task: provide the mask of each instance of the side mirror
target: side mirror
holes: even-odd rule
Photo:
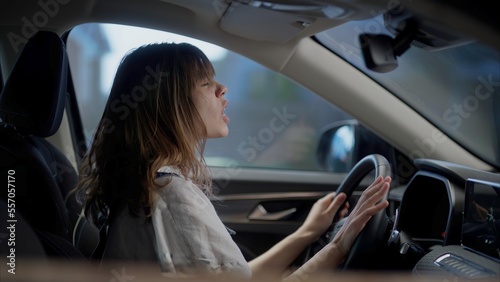
[[[320,139],[317,150],[317,158],[320,165],[324,167],[326,171],[337,172],[349,172],[355,164],[367,155],[376,153],[384,156],[389,160],[393,159],[393,151],[392,147],[379,137],[353,119],[333,124],[325,128]]]

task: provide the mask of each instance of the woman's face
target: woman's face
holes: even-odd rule
[[[229,123],[229,118],[225,115],[224,111],[227,106],[228,102],[225,97],[228,88],[212,79],[205,79],[197,82],[194,92],[194,99],[196,107],[205,125],[207,132],[206,138],[218,138],[227,136],[229,131],[227,124]]]

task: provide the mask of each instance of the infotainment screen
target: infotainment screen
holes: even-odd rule
[[[488,182],[472,179],[466,180],[466,190],[462,232],[462,245],[466,247],[498,260],[500,260],[500,183]]]

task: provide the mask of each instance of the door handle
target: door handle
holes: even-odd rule
[[[284,219],[290,215],[296,212],[298,210],[295,208],[291,208],[286,210],[275,212],[269,212],[260,204],[249,214],[248,219],[253,220],[277,221]]]

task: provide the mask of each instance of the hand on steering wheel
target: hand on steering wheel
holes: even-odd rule
[[[312,270],[324,270],[342,265],[346,268],[351,265],[352,261],[356,262],[356,258],[366,253],[375,253],[376,247],[382,241],[386,230],[389,225],[389,220],[384,210],[388,205],[387,199],[391,178],[391,171],[389,163],[382,155],[368,155],[355,165],[334,194],[330,194],[317,201],[311,210],[309,215],[300,230],[302,232],[309,231],[309,234],[317,234],[330,224],[337,209],[342,216],[345,212],[345,204],[360,182],[370,171],[375,170],[375,180],[362,194],[349,216],[335,223],[334,229],[323,234],[324,238],[320,238],[315,244],[311,244],[308,249],[305,263],[287,278],[294,281],[308,276]],[[324,246],[316,253],[313,245],[318,244]],[[313,223],[317,219],[323,219],[317,224]],[[326,241],[326,246],[322,243]],[[330,240],[333,235],[334,239]]]
[[[336,192],[332,192],[316,201],[312,207],[305,221],[297,231],[304,238],[309,238],[311,243],[319,239],[328,229],[331,225],[336,214],[338,218],[342,218],[346,216],[349,208],[349,204],[346,200],[346,194],[342,193],[336,197]],[[340,208],[343,203],[345,203],[341,210]]]
[[[356,188],[364,177],[371,171],[375,170],[375,181],[364,191],[353,210],[349,216],[338,221],[314,243],[310,245],[306,257],[306,262],[327,244],[336,244],[338,248],[342,253],[343,263],[343,268],[348,268],[357,267],[356,265],[360,259],[366,255],[375,253],[375,249],[384,239],[384,234],[389,224],[389,219],[385,213],[385,209],[388,205],[387,199],[389,187],[391,180],[391,168],[386,158],[377,154],[367,156],[357,163],[344,180],[335,193],[329,195],[338,195],[328,203],[334,205],[337,209],[347,202]],[[342,216],[345,214],[345,207],[339,215]],[[321,199],[317,202],[322,202],[327,200]],[[314,212],[312,208],[311,213]]]
[[[347,256],[355,240],[368,222],[374,215],[385,209],[388,205],[387,200],[382,200],[389,190],[391,178],[388,176],[384,178],[380,175],[362,194],[355,207],[345,221],[342,227],[337,233],[332,241],[332,243],[336,244],[341,251],[345,252],[344,255]]]

